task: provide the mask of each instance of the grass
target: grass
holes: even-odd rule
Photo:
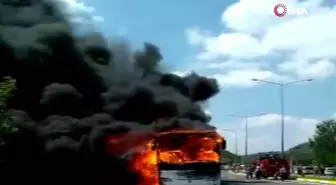
[[[323,180],[327,180],[336,181],[336,177],[334,176],[322,176],[308,175],[303,176],[295,175],[293,175],[297,177],[295,178],[301,178],[314,179]]]

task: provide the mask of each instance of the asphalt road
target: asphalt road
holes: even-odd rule
[[[238,174],[228,171],[222,171],[220,175],[210,176],[202,176],[196,175],[187,171],[173,170],[166,171],[162,170],[160,177],[164,185],[219,185],[217,184],[225,185],[319,185],[315,183],[306,182],[302,182],[293,180],[287,180],[283,181],[279,180],[258,180],[250,179],[246,180],[244,174]]]
[[[279,180],[247,180],[245,179],[245,175],[240,174],[236,174],[232,172],[226,171],[222,171],[221,176],[222,176],[222,180],[221,185],[282,185],[280,184],[287,185],[317,185],[317,183],[303,182],[292,180],[287,180],[283,181]]]

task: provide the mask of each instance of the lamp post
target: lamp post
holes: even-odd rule
[[[245,155],[244,159],[245,166],[247,165],[247,161],[248,149],[248,119],[254,117],[258,117],[266,114],[264,113],[258,113],[260,114],[250,115],[227,115],[232,117],[243,118],[245,121],[245,130],[244,128],[245,132]]]
[[[235,153],[237,159],[238,156],[238,144],[237,131],[229,129],[220,129],[218,130],[224,131],[228,131],[234,133],[235,147]]]
[[[270,84],[279,86],[280,88],[280,99],[281,117],[281,154],[283,158],[285,157],[284,152],[284,88],[285,86],[299,83],[312,81],[314,79],[306,79],[294,81],[286,82],[287,83],[282,83],[270,81],[259,79],[254,78],[254,79],[251,80],[254,81],[262,82]]]

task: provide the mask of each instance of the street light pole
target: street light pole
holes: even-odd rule
[[[285,83],[281,83],[270,81],[259,79],[254,78],[252,81],[257,81],[266,83],[276,85],[280,87],[280,100],[281,118],[281,152],[282,158],[285,158],[284,149],[284,87],[288,85],[300,83],[305,82],[309,82],[313,80],[314,79],[306,79],[295,81],[293,81]]]
[[[239,159],[238,154],[238,140],[237,133],[235,130],[234,134],[235,132],[235,153],[237,161],[236,161],[237,163]]]
[[[228,131],[234,133],[235,147],[235,154],[237,158],[238,156],[238,144],[237,131],[229,129],[218,129],[224,131]]]
[[[283,159],[285,158],[284,149],[284,85],[280,85],[280,95],[281,117],[281,154]]]
[[[264,113],[259,113],[261,114],[250,115],[246,116],[245,114],[245,116],[241,115],[227,115],[233,117],[243,118],[245,122],[245,149],[244,164],[247,165],[248,159],[247,161],[248,151],[248,119],[254,117],[258,117],[266,114]]]
[[[248,117],[245,117],[245,166],[247,164],[247,160],[248,150]]]

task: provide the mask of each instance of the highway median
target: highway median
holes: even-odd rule
[[[306,175],[308,176],[301,177],[297,177],[296,180],[298,181],[311,182],[325,184],[336,184],[336,177],[328,176],[322,176]]]

